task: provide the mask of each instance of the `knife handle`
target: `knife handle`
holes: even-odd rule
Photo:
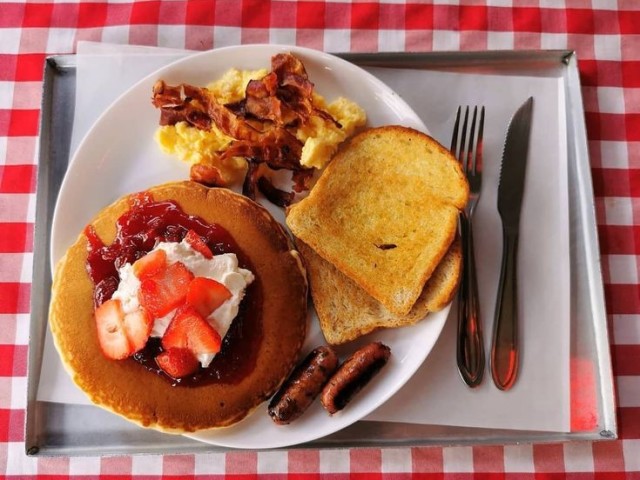
[[[479,315],[479,307],[473,241],[472,225],[467,215],[463,212],[460,216],[460,226],[462,242],[463,262],[462,282],[459,292],[458,305],[457,363],[459,372],[464,382],[470,387],[477,387],[483,379],[485,359],[483,338]]]
[[[503,253],[495,316],[490,363],[493,380],[496,386],[502,390],[509,390],[516,381],[519,364],[518,331],[517,271],[518,232],[510,232],[503,228]]]

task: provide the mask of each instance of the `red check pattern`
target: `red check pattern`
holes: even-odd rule
[[[489,478],[625,478],[640,470],[640,3],[633,0],[443,0],[428,4],[422,1],[305,0],[131,1],[80,1],[0,2],[0,478],[50,478],[158,478],[163,475],[210,478],[335,478],[407,478],[444,479],[480,477]],[[620,440],[614,442],[429,448],[316,450],[165,456],[50,458],[26,458],[23,451],[30,287],[37,165],[35,157],[44,56],[74,52],[78,40],[87,40],[202,50],[234,44],[264,42],[294,44],[329,51],[417,51],[507,49],[572,49],[578,52],[596,200],[596,208],[619,409]],[[581,426],[593,421],[587,417],[574,419]]]

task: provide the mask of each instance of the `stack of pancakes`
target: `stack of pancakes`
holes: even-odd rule
[[[325,338],[329,344],[343,344],[381,327],[396,327],[412,324],[449,303],[457,287],[461,271],[462,258],[460,245],[457,239],[457,220],[469,197],[468,185],[459,164],[450,152],[431,137],[415,130],[398,126],[387,126],[367,130],[354,137],[334,158],[308,196],[290,208],[287,214],[287,224],[296,238],[298,248],[307,266],[313,300]]]

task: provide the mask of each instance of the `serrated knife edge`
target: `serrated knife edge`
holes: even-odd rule
[[[498,190],[498,210],[506,226],[510,228],[518,227],[519,222],[524,186],[533,108],[533,97],[529,97],[518,109],[512,118],[508,126],[506,139],[504,143]]]

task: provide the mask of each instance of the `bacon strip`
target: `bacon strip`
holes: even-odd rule
[[[250,162],[247,174],[244,180],[242,194],[255,201],[258,189],[273,204],[281,207],[285,207],[291,204],[295,196],[295,192],[286,192],[275,187],[268,177],[264,176],[259,164]]]
[[[212,165],[197,163],[199,164],[193,164],[190,168],[190,178],[194,181],[208,186],[225,187],[225,182],[219,169]]]
[[[212,121],[208,114],[198,105],[193,102],[191,98],[187,97],[183,85],[173,86],[166,85],[164,81],[160,80],[154,84],[152,101],[153,105],[161,109],[160,125],[174,125],[180,121],[184,121],[197,128],[204,130],[209,130],[212,125]]]

